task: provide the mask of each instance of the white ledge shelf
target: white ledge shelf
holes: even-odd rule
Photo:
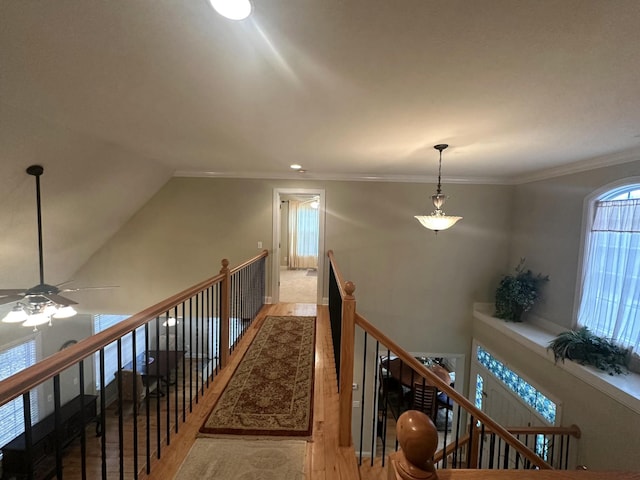
[[[592,367],[584,366],[572,361],[559,362],[555,363],[553,353],[547,349],[549,342],[559,333],[566,329],[539,318],[531,318],[525,322],[509,322],[493,317],[494,305],[486,303],[475,303],[473,313],[474,319],[483,323],[501,332],[516,342],[553,363],[567,372],[606,394],[634,411],[640,415],[640,374],[632,373],[613,376]]]

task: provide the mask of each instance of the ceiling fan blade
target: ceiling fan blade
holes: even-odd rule
[[[17,295],[25,293],[27,289],[0,289],[0,296]]]
[[[67,306],[76,304],[79,302],[77,302],[56,294],[42,294],[42,296],[48,299],[57,304]]]
[[[90,287],[83,287],[73,288],[61,289],[60,292],[72,292],[86,290],[110,289],[115,288],[119,288],[119,286],[92,286]]]
[[[0,305],[6,304],[11,302],[18,301],[24,298],[24,296],[20,295],[8,295],[10,296],[1,297],[0,300]]]

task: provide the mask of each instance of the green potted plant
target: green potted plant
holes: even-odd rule
[[[510,321],[518,322],[522,321],[522,314],[531,309],[539,295],[541,286],[549,280],[549,276],[543,276],[540,274],[535,275],[529,270],[524,268],[525,258],[521,258],[520,262],[515,270],[515,275],[505,275],[498,286],[495,297],[496,317]]]
[[[619,346],[610,340],[596,335],[585,326],[577,330],[570,330],[561,333],[549,343],[548,349],[553,350],[555,361],[569,359],[584,365],[591,365],[612,375],[626,373],[628,363],[630,359],[630,350]]]

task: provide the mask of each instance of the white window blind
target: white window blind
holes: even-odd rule
[[[36,346],[36,340],[33,338],[27,341],[5,347],[0,352],[0,380],[5,379],[36,363],[37,359]],[[4,445],[12,440],[16,437],[24,432],[23,396],[20,396],[0,407],[0,446]],[[33,425],[38,421],[38,397],[37,390],[35,389],[30,392],[31,421]]]
[[[588,234],[588,241],[584,267],[582,295],[578,316],[578,324],[585,326],[598,335],[609,338],[626,347],[633,347],[636,352],[640,351],[640,200],[637,195],[640,190],[636,184],[625,192],[605,195],[595,202],[595,213]]]
[[[104,348],[104,359],[105,381],[108,385],[114,378],[115,373],[118,369],[117,344],[116,340]],[[103,331],[130,317],[127,315],[121,315],[102,314],[94,316],[94,334]],[[130,333],[121,338],[121,349],[122,353],[121,364],[123,366],[133,361],[134,357],[132,349],[133,345],[132,334]],[[145,351],[145,332],[144,327],[139,327],[136,331],[136,356]],[[94,356],[96,387],[97,390],[101,390],[100,379],[100,361],[99,352],[96,352]]]

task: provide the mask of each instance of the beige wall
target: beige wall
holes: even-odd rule
[[[584,199],[588,195],[606,185],[625,178],[640,175],[640,161],[624,164],[516,186],[513,204],[513,236],[510,248],[511,266],[516,266],[519,257],[526,257],[528,267],[537,272],[549,274],[550,280],[546,286],[541,300],[531,312],[569,329],[574,323],[574,301],[580,255]],[[474,335],[520,372],[542,385],[552,394],[563,401],[563,424],[577,424],[584,433],[580,441],[580,461],[595,469],[625,469],[640,470],[640,460],[636,453],[640,427],[640,416],[601,392],[555,366],[550,362],[516,346],[505,337],[482,328],[475,328]]]
[[[516,186],[514,199],[513,234],[511,249],[511,267],[515,266],[520,257],[527,257],[527,266],[536,272],[541,272],[550,276],[550,280],[545,287],[543,296],[532,312],[550,321],[566,327],[572,327],[574,320],[574,300],[580,254],[584,200],[586,196],[606,185],[624,178],[640,175],[640,161],[568,175]]]
[[[485,185],[445,185],[449,199],[445,210],[465,217],[452,229],[435,235],[421,227],[412,215],[429,213],[433,185],[402,183],[293,181],[189,178],[173,178],[74,275],[78,284],[93,285],[118,284],[118,289],[83,292],[80,308],[87,312],[133,313],[218,272],[223,255],[234,265],[257,253],[257,240],[272,252],[272,205],[274,188],[323,188],[326,193],[325,248],[333,249],[346,278],[355,282],[358,311],[410,351],[432,351],[468,354],[472,330],[472,302],[492,301],[499,278],[525,255],[531,268],[552,276],[536,314],[562,324],[570,325],[577,265],[583,198],[592,190],[621,177],[640,174],[640,162],[513,187]],[[510,363],[564,400],[564,423],[574,422],[586,430],[580,446],[591,467],[623,468],[614,450],[620,446],[619,438],[631,437],[640,425],[637,417],[616,402],[521,349],[512,349],[510,341],[484,330],[474,333]],[[70,336],[60,331],[61,339]],[[623,463],[632,461],[627,454]]]
[[[640,416],[629,408],[557,366],[552,362],[523,347],[500,332],[481,322],[474,324],[474,336],[487,348],[508,364],[510,368],[524,375],[534,384],[543,385],[544,389],[562,402],[562,425],[576,424],[581,430],[582,434],[579,443],[577,464],[586,464],[590,470],[625,470],[640,471],[640,458],[637,453],[640,424]]]
[[[356,283],[359,312],[388,332],[408,350],[467,353],[470,340],[469,314],[473,301],[490,301],[497,281],[506,264],[511,186],[447,185],[449,211],[466,217],[451,230],[436,235],[420,226],[412,215],[428,213],[432,208],[429,197],[434,189],[433,185],[402,183],[351,182],[312,182],[195,178],[173,178],[76,274],[77,281],[86,284],[119,284],[120,288],[110,291],[86,292],[81,306],[96,311],[135,312],[218,272],[223,255],[234,265],[257,253],[257,240],[272,252],[272,200],[274,188],[323,188],[326,192],[325,248],[334,250],[346,278]]]

